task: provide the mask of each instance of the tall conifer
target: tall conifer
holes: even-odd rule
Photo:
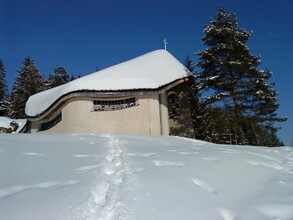
[[[277,118],[275,111],[279,108],[276,98],[277,94],[273,88],[273,84],[269,84],[270,71],[259,71],[257,68],[260,63],[259,56],[251,55],[249,48],[245,45],[251,36],[251,32],[244,29],[238,28],[238,23],[236,14],[232,13],[226,13],[223,7],[219,7],[218,13],[216,17],[211,19],[209,25],[205,26],[204,31],[203,44],[207,46],[206,50],[198,52],[199,61],[196,65],[202,69],[198,76],[199,82],[203,85],[203,89],[208,95],[205,99],[215,108],[221,108],[226,120],[228,120],[227,127],[222,132],[228,129],[234,144],[263,144],[255,141],[258,138],[250,138],[251,133],[253,128],[261,126],[264,122],[282,121],[286,119]],[[260,130],[264,131],[263,126]]]
[[[184,65],[190,72],[190,73],[193,77],[193,82],[189,87],[188,85],[188,90],[191,114],[194,133],[195,138],[201,140],[212,141],[211,137],[210,116],[210,110],[209,105],[205,103],[200,100],[200,85],[198,82],[195,71],[195,66],[191,58],[187,54],[185,61],[184,60]]]
[[[70,77],[67,72],[65,68],[61,67],[58,67],[54,69],[54,73],[49,75],[48,83],[48,87],[51,88],[62,85],[70,81]]]
[[[5,77],[5,75],[6,71],[3,63],[1,59],[0,61],[0,116],[6,116],[7,112],[7,83]]]
[[[41,73],[39,71],[36,65],[32,59],[28,57],[24,60],[23,65],[18,72],[19,74],[17,77],[15,82],[13,88],[10,98],[10,107],[9,116],[13,118],[24,118],[26,117],[25,112],[25,106],[26,102],[30,96],[34,94],[42,91],[45,90],[45,80]]]

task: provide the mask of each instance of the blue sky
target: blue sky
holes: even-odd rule
[[[279,116],[288,116],[290,120],[281,124],[282,128],[279,133],[280,138],[289,146],[293,138],[293,87],[293,42],[293,12],[293,0],[287,0],[221,0],[171,0],[167,1],[157,0],[22,0],[0,0],[0,57],[3,61],[7,71],[7,78],[10,88],[25,57],[29,56],[34,59],[42,74],[46,76],[53,72],[53,68],[60,66],[65,67],[69,73],[75,75],[84,75],[94,72],[97,68],[102,69],[107,67],[163,47],[162,38],[166,37],[169,44],[167,50],[179,60],[183,62],[188,53],[196,63],[197,57],[193,52],[205,48],[201,42],[203,27],[209,23],[209,18],[216,15],[218,6],[222,5],[227,11],[237,13],[240,26],[254,32],[248,44],[252,54],[261,56],[261,62],[260,69],[269,68],[274,74],[272,81],[276,83],[275,89],[280,93],[278,97],[280,105],[278,112]]]

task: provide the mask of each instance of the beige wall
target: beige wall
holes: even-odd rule
[[[36,122],[32,122],[32,126],[31,133],[88,133],[92,132],[103,133],[132,134],[155,135],[169,135],[168,112],[166,104],[166,94],[159,95],[159,93],[136,97],[137,102],[137,106],[132,107],[120,110],[110,111],[93,111],[93,102],[94,98],[88,98],[84,97],[74,98],[63,105],[62,109],[54,113],[49,119]],[[49,121],[56,117],[60,112],[62,110],[62,121],[57,124],[49,130],[39,131],[41,123]],[[159,103],[161,99],[161,104]]]
[[[159,95],[160,109],[160,114],[161,122],[160,120],[161,126],[161,135],[164,135],[168,136],[170,131],[169,126],[169,122],[168,117],[169,119],[168,109],[168,105],[166,92],[164,92]]]

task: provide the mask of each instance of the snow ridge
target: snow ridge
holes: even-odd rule
[[[129,212],[121,201],[123,185],[131,173],[130,168],[124,157],[125,151],[123,144],[120,140],[116,138],[112,135],[109,135],[109,140],[106,145],[109,149],[106,153],[101,169],[101,173],[95,181],[97,185],[92,188],[91,194],[84,214],[82,219],[92,220],[96,219],[102,220],[125,219],[129,218]]]

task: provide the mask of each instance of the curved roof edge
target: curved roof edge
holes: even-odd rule
[[[155,90],[175,81],[189,76],[190,72],[174,57],[167,51],[163,50],[156,50],[125,62],[113,66],[105,69],[85,76],[60,86],[30,96],[26,104],[25,112],[27,116],[33,118],[38,117],[48,110],[56,101],[70,93],[73,93],[79,91],[90,91],[105,92],[110,91],[115,92],[124,91],[147,90]]]
[[[111,90],[105,91],[85,90],[73,91],[68,93],[61,96],[44,111],[37,115],[33,116],[31,116],[27,115],[27,119],[33,121],[41,120],[42,119],[54,112],[67,101],[72,98],[83,97],[85,97],[85,95],[80,95],[81,93],[86,94],[88,94],[88,97],[103,97],[103,96],[108,98],[112,96],[115,97],[118,95],[122,94],[126,96],[129,95],[134,95],[135,93],[148,92],[156,92],[160,93],[171,88],[183,83],[189,82],[193,77],[194,76],[190,76],[179,79],[178,79],[174,81],[155,89],[143,89],[123,90],[115,91]]]

